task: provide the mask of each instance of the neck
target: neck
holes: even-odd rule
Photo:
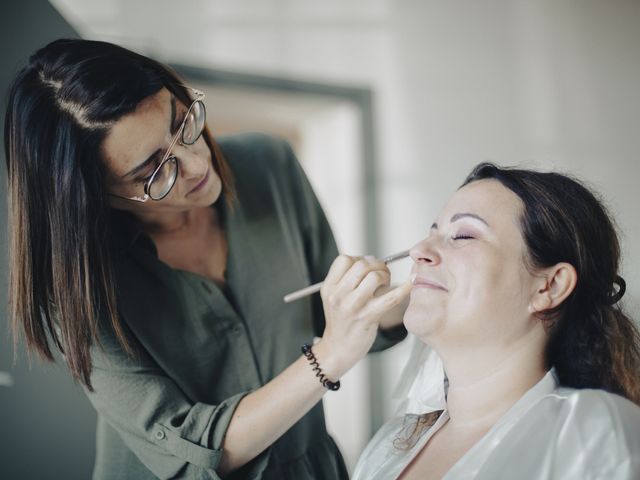
[[[142,227],[147,234],[154,236],[176,235],[189,234],[195,228],[202,227],[213,220],[217,222],[217,216],[215,208],[205,207],[195,207],[186,210],[175,212],[163,212],[143,216],[137,215]],[[209,222],[202,222],[203,218],[209,220]]]
[[[468,348],[463,351],[454,352],[446,349],[438,349],[449,381],[447,404],[451,427],[462,429],[488,429],[503,415],[531,388],[546,374],[543,351],[540,347],[541,343],[535,339],[525,338],[505,350],[495,351]],[[473,355],[468,355],[468,351],[474,351]],[[533,331],[531,335],[540,335]]]

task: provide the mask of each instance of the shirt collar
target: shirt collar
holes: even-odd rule
[[[559,384],[555,368],[551,368],[544,376],[517,401],[497,423],[497,425],[510,423],[514,423],[532,406],[538,401],[558,388]]]

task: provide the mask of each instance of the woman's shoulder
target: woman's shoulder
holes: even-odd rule
[[[634,424],[640,421],[640,406],[621,396],[601,389],[579,389],[564,387],[559,387],[550,394],[545,397],[548,401],[554,401],[565,406],[575,412],[596,413],[603,417],[617,417],[621,415],[627,416],[630,422]]]
[[[217,140],[224,157],[233,172],[237,200],[248,211],[264,214],[270,212],[297,216],[299,205],[307,205],[313,195],[306,186],[308,182],[304,172],[288,142],[284,139],[261,133],[246,133],[244,134],[222,137]]]
[[[571,432],[583,438],[592,438],[594,446],[599,442],[610,443],[613,449],[627,446],[623,449],[633,453],[634,458],[640,459],[640,406],[619,395],[599,389],[577,389],[561,387],[545,397],[541,403],[542,409],[547,403],[549,414],[555,414],[557,422],[565,433]]]
[[[291,148],[288,142],[282,138],[264,133],[250,132],[240,134],[217,137],[216,140],[225,158],[234,169],[244,166],[248,166],[251,168],[285,166],[290,160],[292,156]]]

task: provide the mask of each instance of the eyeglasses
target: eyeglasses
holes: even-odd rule
[[[143,203],[150,199],[156,201],[161,200],[168,195],[175,184],[178,173],[178,160],[176,156],[172,154],[172,150],[179,141],[181,145],[193,145],[201,136],[205,126],[206,120],[206,111],[204,103],[202,101],[206,95],[202,92],[190,87],[186,87],[194,93],[195,98],[189,107],[183,120],[178,130],[174,136],[163,158],[144,184],[144,196],[124,197],[117,195],[111,195],[130,200]]]

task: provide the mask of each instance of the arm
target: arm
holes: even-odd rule
[[[332,380],[338,379],[366,354],[376,337],[377,325],[380,315],[402,301],[407,292],[406,286],[393,292],[363,313],[362,307],[373,299],[373,292],[381,285],[388,285],[388,270],[382,262],[363,262],[350,257],[340,257],[332,264],[338,253],[330,227],[322,209],[306,177],[288,144],[272,140],[268,174],[285,197],[302,235],[306,265],[312,282],[327,278],[327,285],[322,294],[312,297],[314,320],[317,335],[323,338],[312,348],[324,373]],[[219,471],[223,474],[234,470],[248,461],[274,442],[320,400],[325,390],[313,373],[306,359],[302,357],[268,384],[243,398],[235,412],[224,441],[225,454]],[[396,324],[401,322],[402,306],[393,317]],[[355,304],[343,303],[345,297],[351,298]],[[340,290],[334,290],[339,282],[342,286]],[[362,286],[358,294],[353,291]]]
[[[266,385],[252,392],[240,392],[213,405],[192,401],[146,352],[143,346],[137,345],[138,355],[134,358],[127,357],[113,339],[103,340],[104,351],[95,348],[92,381],[96,392],[88,394],[95,407],[145,465],[160,478],[206,475],[217,478],[246,464],[266,449],[315,405],[325,392],[303,355],[281,374]],[[328,378],[336,380],[366,354],[375,338],[380,315],[399,302],[407,291],[401,289],[374,300],[373,293],[380,286],[388,283],[388,271],[376,263],[368,264],[349,257],[340,257],[323,296],[329,299],[326,318],[322,311],[321,298],[317,296],[316,323],[324,337],[314,348],[314,353]],[[305,194],[315,205],[310,211],[306,209],[309,203],[299,203],[302,221],[307,222],[305,230],[305,252],[311,277],[324,278],[337,250],[324,216],[308,185],[304,182]],[[268,457],[262,456],[246,467],[258,474],[266,463]],[[300,185],[299,180],[290,176],[284,179],[288,185]]]
[[[282,142],[285,151],[287,169],[291,178],[289,182],[293,189],[294,203],[297,209],[297,216],[302,227],[305,244],[305,253],[312,283],[318,282],[324,279],[332,262],[338,256],[338,251],[331,228],[322,208],[307,178],[290,146],[286,142]],[[392,346],[406,337],[407,332],[403,324],[403,317],[408,304],[408,297],[398,305],[394,307],[382,317],[378,334],[372,346],[370,351],[380,351]],[[310,299],[313,303],[316,331],[319,337],[324,330],[324,311],[321,299],[317,294]],[[387,285],[379,290],[378,294],[389,292],[392,288]],[[382,268],[388,272],[386,266]]]
[[[136,354],[132,357],[125,353],[110,330],[106,328],[100,334],[101,346],[94,346],[92,353],[92,369],[91,380],[94,392],[86,391],[90,401],[110,427],[116,430],[124,443],[153,474],[160,478],[219,478],[216,472],[222,455],[222,441],[234,410],[241,399],[247,392],[242,392],[213,404],[192,401],[130,334],[130,339]]]
[[[208,472],[209,476],[216,479],[246,464],[265,450],[315,405],[326,392],[306,359],[302,356],[268,384],[252,392],[241,392],[215,405],[190,401],[173,381],[138,347],[135,359],[128,358],[115,343],[107,344],[103,339],[104,351],[94,353],[92,380],[95,392],[86,392],[94,406],[114,429],[118,431],[126,444],[158,478],[188,477],[198,472]],[[405,285],[378,298],[372,294],[386,279],[385,274],[370,264],[342,256],[334,263],[333,278],[338,279],[322,293],[329,298],[327,305],[327,327],[322,339],[312,349],[325,375],[333,381],[337,380],[366,354],[374,340],[380,315],[401,301],[408,291]]]
[[[132,336],[136,356],[128,357],[108,329],[101,336],[102,348],[95,346],[92,354],[93,368],[91,380],[95,391],[87,393],[95,408],[143,463],[159,478],[207,477],[216,479],[254,460],[248,467],[248,472],[259,472],[267,464],[267,455],[257,457],[315,405],[325,392],[310,366],[302,356],[271,382],[252,392],[239,392],[214,404],[192,401]],[[325,333],[313,350],[327,378],[335,381],[365,355],[374,339],[379,318],[384,312],[398,303],[407,292],[401,289],[390,292],[383,297],[374,297],[373,292],[388,281],[388,275],[379,265],[347,257],[339,257],[330,272],[323,293],[326,303],[327,319]]]
[[[374,296],[374,292],[381,286],[388,283],[388,271],[382,262],[372,262],[340,255],[332,265],[322,290],[322,296],[326,320],[326,328],[321,340],[313,346],[313,351],[323,372],[330,380],[335,381],[366,355],[375,339],[380,318],[387,311],[402,302],[412,287],[408,282],[381,296]],[[314,374],[306,359],[301,357],[281,374],[266,385],[243,398],[233,415],[224,443],[225,454],[219,471],[224,474],[241,466],[274,442],[318,402],[326,391]]]

